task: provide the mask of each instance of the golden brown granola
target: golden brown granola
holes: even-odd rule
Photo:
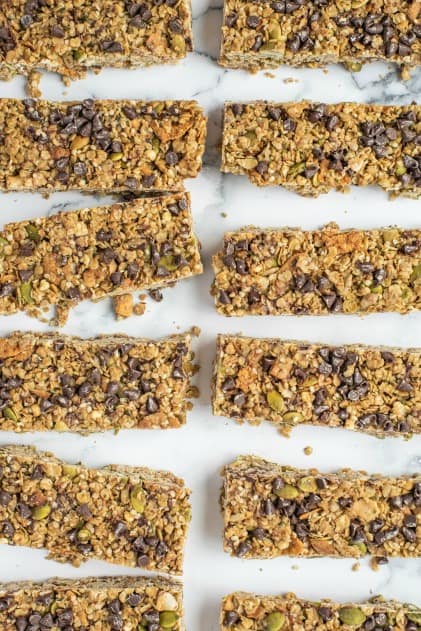
[[[313,602],[297,598],[292,592],[281,596],[262,596],[250,593],[236,592],[225,597],[222,602],[220,619],[221,631],[231,630],[236,631],[289,631],[301,629],[316,629],[320,631],[336,631],[340,629],[360,629],[364,631],[371,628],[381,631],[387,631],[392,628],[396,631],[418,631],[421,625],[421,609],[413,605],[384,599],[378,596],[371,599],[367,602],[338,604],[327,599]]]
[[[222,28],[221,65],[234,68],[245,68],[253,72],[261,69],[274,68],[284,64],[315,67],[331,63],[343,63],[353,72],[359,71],[363,63],[375,60],[393,62],[401,66],[416,66],[421,64],[421,30],[420,25],[421,3],[416,0],[367,0],[363,2],[350,2],[346,0],[275,0],[271,2],[244,0],[224,0],[224,24]]]
[[[38,431],[66,431],[84,433],[126,429],[175,428],[185,425],[191,378],[193,371],[190,334],[176,335],[157,341],[120,335],[110,335],[88,340],[56,334],[16,333],[0,340],[0,371],[1,395],[0,430],[17,432]]]
[[[171,574],[181,574],[185,541],[190,520],[189,491],[181,479],[168,472],[144,468],[113,465],[97,469],[65,463],[46,452],[37,452],[33,447],[15,446],[2,446],[0,452],[0,543],[47,549],[50,558],[77,566],[89,559],[96,559],[115,564],[157,570]]]
[[[397,478],[383,477],[345,469],[335,473],[321,473],[315,469],[301,470],[275,464],[254,456],[243,456],[224,468],[224,484],[221,501],[224,515],[224,549],[232,555],[245,558],[270,558],[282,556],[311,557],[323,556],[334,557],[360,557],[370,554],[385,556],[421,557],[421,475],[410,475]]]
[[[103,631],[135,631],[148,630],[153,624],[157,631],[168,629],[175,631],[184,631],[182,584],[176,581],[159,577],[155,578],[137,577],[101,577],[72,580],[56,578],[37,583],[30,581],[0,584],[0,624],[3,631],[46,629],[75,629],[85,631],[96,629]]]
[[[182,190],[184,178],[196,177],[201,168],[207,120],[196,101],[160,101],[98,100],[88,99],[82,102],[53,102],[30,99],[0,99],[0,191],[35,191],[48,192],[66,190],[81,190],[87,192],[157,191]]]
[[[405,313],[421,309],[421,230],[392,227],[365,231],[349,230],[340,231],[337,225],[332,223],[320,230],[308,231],[293,228],[271,229],[246,228],[225,234],[223,248],[213,258],[215,277],[212,291],[214,295],[217,309],[221,314],[229,316],[245,315],[314,314],[393,312]]]
[[[226,335],[219,335],[217,339],[217,352],[214,369],[213,388],[213,413],[258,425],[263,420],[270,421],[284,431],[299,424],[309,424],[350,429],[379,436],[408,436],[421,433],[421,349],[404,349],[358,345],[332,346],[304,342]]]
[[[179,280],[202,272],[198,241],[193,233],[189,193],[179,193],[171,195],[141,198],[125,203],[117,203],[107,207],[91,208],[8,224],[0,232],[1,265],[0,270],[0,313],[7,315],[22,311],[36,317],[51,306],[56,306],[59,325],[64,324],[70,308],[85,299],[97,300],[109,296],[124,294],[130,291],[164,286]]]
[[[363,186],[378,185],[391,194],[417,198],[421,195],[421,105],[394,106],[341,103],[329,105],[309,102],[272,103],[259,101],[246,104],[225,103],[222,160],[222,172],[247,175],[251,182],[259,186],[279,185],[302,195],[315,197],[332,189],[344,192],[351,185]]]
[[[72,0],[61,0],[59,7],[53,0],[3,0],[0,9],[0,78],[8,79],[17,74],[28,75],[33,69],[43,69],[55,72],[72,79],[82,78],[88,69],[99,70],[103,67],[134,67],[165,63],[175,63],[184,57],[192,48],[191,6],[189,0],[138,3],[131,0],[80,0],[76,3]]]

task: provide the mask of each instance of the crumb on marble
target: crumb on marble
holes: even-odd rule
[[[39,85],[41,78],[41,74],[36,71],[32,71],[28,76],[26,84],[26,91],[29,96],[33,98],[37,98],[41,97],[41,90],[39,89]]]
[[[118,295],[113,298],[113,305],[115,313],[117,320],[125,319],[129,317],[133,314],[134,307],[134,303],[132,294],[121,294],[123,295]]]
[[[274,74],[270,72],[265,72],[264,75],[265,76],[268,78],[275,78],[275,74]]]
[[[303,450],[305,455],[310,456],[313,452],[313,448],[310,446],[306,446]]]
[[[288,78],[284,78],[283,81],[284,84],[297,83],[299,82],[299,80],[298,78],[290,77],[286,77]]]
[[[353,564],[351,569],[352,569],[353,572],[356,572],[360,570],[361,564],[358,562],[357,562]]]
[[[135,315],[140,316],[144,314],[146,310],[146,303],[141,301],[140,301],[133,307],[133,311]]]

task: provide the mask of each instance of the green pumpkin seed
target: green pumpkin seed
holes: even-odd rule
[[[32,224],[25,225],[25,229],[27,233],[29,239],[33,241],[38,242],[42,239],[41,238],[38,228]]]
[[[165,255],[159,259],[158,266],[162,267],[167,270],[170,271],[174,271],[178,269],[179,265],[175,256],[171,255]]]
[[[344,64],[347,69],[352,72],[360,72],[362,68],[362,63],[354,62],[347,62]]]
[[[32,293],[32,284],[29,282],[23,282],[18,289],[20,299],[22,303],[24,303],[28,304],[33,302],[32,296],[31,291]]]
[[[186,48],[185,40],[184,39],[181,35],[177,34],[171,38],[171,47],[178,52],[184,52]]]
[[[410,281],[413,282],[417,281],[417,280],[421,279],[421,264],[419,264],[414,267],[410,277]]]
[[[310,376],[306,378],[299,387],[301,389],[308,388],[318,384],[319,380],[318,377],[314,376]]]
[[[280,612],[272,612],[266,617],[265,621],[266,627],[266,631],[280,631],[285,623],[285,615]]]
[[[152,141],[152,146],[155,152],[158,153],[160,149],[160,142],[158,138],[158,137],[155,136]]]
[[[294,425],[300,423],[303,419],[303,415],[300,413],[296,411],[289,411],[283,415],[283,421],[284,421],[289,424]]]
[[[360,552],[361,556],[363,556],[367,554],[367,549],[366,545],[362,542],[361,542],[354,544],[354,546]]]
[[[314,477],[308,476],[301,478],[298,483],[298,486],[303,492],[308,493],[313,493],[317,491],[317,484]]]
[[[84,543],[88,542],[90,540],[91,536],[92,533],[86,528],[81,528],[77,533],[78,540]]]
[[[17,421],[19,419],[18,418],[13,408],[9,407],[5,407],[3,411],[3,416],[9,420],[13,421]]]
[[[266,398],[268,403],[272,410],[279,413],[283,411],[285,407],[284,400],[282,396],[277,390],[272,390],[267,393]]]
[[[48,504],[46,504],[41,506],[35,507],[32,510],[32,518],[37,521],[40,521],[48,517],[51,512],[51,506]]]
[[[83,58],[84,54],[83,50],[81,49],[77,49],[73,51],[73,57],[75,61],[79,61]]]
[[[365,621],[366,617],[362,610],[356,607],[345,607],[339,610],[339,617],[342,623],[351,626],[358,626],[362,625]]]
[[[290,167],[289,171],[288,172],[288,176],[294,177],[299,174],[303,172],[306,166],[306,162],[299,162]]]
[[[113,161],[118,161],[122,159],[123,155],[123,153],[121,152],[110,153],[110,159]]]
[[[6,245],[10,242],[6,241],[8,240],[2,237],[0,237],[0,245]]]
[[[382,294],[383,292],[383,288],[381,285],[377,285],[373,286],[372,284],[370,291],[375,294]]]
[[[69,464],[64,464],[62,468],[63,474],[71,478],[77,477],[76,476],[78,471],[76,466],[68,465]]]
[[[143,513],[145,509],[146,504],[146,500],[145,493],[141,484],[136,484],[132,489],[130,493],[130,502],[134,510],[139,513]]]
[[[406,169],[402,161],[397,166],[395,172],[395,173],[398,177],[403,175],[406,173]]]
[[[175,626],[177,622],[179,617],[178,616],[175,612],[171,611],[162,611],[159,616],[160,626],[164,629],[171,629]]]
[[[292,486],[293,485],[286,484],[286,485],[275,491],[274,492],[277,496],[282,498],[285,499],[295,499],[298,495],[298,489]]]

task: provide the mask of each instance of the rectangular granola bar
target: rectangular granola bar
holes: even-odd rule
[[[192,219],[190,209],[190,197],[186,192],[173,195],[139,199],[106,207],[91,208],[8,224],[0,231],[0,246],[2,257],[2,267],[0,273],[0,313],[7,315],[22,311],[37,317],[50,306],[56,306],[59,324],[65,323],[70,308],[85,299],[97,300],[107,296],[123,294],[134,290],[161,287],[202,272],[198,241],[192,232]]]
[[[320,230],[308,231],[293,228],[271,229],[246,228],[225,234],[223,248],[213,258],[215,277],[213,291],[218,312],[228,316],[253,315],[313,315],[317,314],[391,312],[407,313],[421,308],[421,230],[415,229],[407,230],[394,227],[361,231],[348,229],[341,232],[336,224],[329,224]]]
[[[263,420],[270,421],[286,434],[294,425],[305,424],[344,428],[380,436],[408,436],[421,433],[421,350],[351,345],[338,347],[304,342],[254,338],[232,335],[218,335],[213,380],[213,411],[215,415],[233,418],[239,422],[248,421],[252,424],[258,424]]]
[[[417,198],[421,195],[421,159],[420,146],[421,124],[421,105],[413,104],[404,106],[369,105],[358,103],[318,104],[307,101],[283,103],[271,103],[259,101],[246,104],[225,103],[222,157],[222,172],[247,175],[251,182],[259,186],[278,185],[302,195],[316,197],[333,189],[344,192],[351,186],[378,185],[391,194]]]
[[[15,74],[27,74],[36,69],[45,69],[73,79],[82,78],[88,68],[97,71],[102,67],[134,67],[177,62],[192,50],[191,6],[189,0],[141,3],[122,0],[81,0],[76,3],[71,0],[60,1],[60,6],[50,0],[3,0],[0,11],[0,78],[9,79]]]
[[[0,450],[0,543],[47,549],[50,558],[60,562],[67,562],[77,566],[89,559],[96,559],[111,563],[181,575],[184,548],[190,516],[189,491],[181,479],[168,472],[136,467],[112,465],[97,469],[64,463],[47,452],[37,452],[33,447],[15,446],[2,446]]]
[[[292,593],[276,596],[265,596],[242,592],[236,592],[225,597],[222,602],[220,619],[221,631],[232,629],[246,629],[250,631],[288,631],[294,629],[316,629],[320,631],[336,631],[344,627],[364,630],[370,628],[386,631],[391,628],[397,631],[417,631],[421,620],[421,609],[414,605],[385,599],[379,596],[371,599],[367,602],[338,604],[327,599],[314,602],[301,599]]]
[[[0,191],[39,191],[44,192],[78,190],[87,192],[154,191],[182,190],[184,178],[195,177],[201,169],[206,129],[206,117],[196,101],[182,101],[86,100],[82,102],[53,102],[30,99],[0,99]]]
[[[110,335],[88,340],[55,334],[17,333],[0,339],[0,375],[2,399],[0,430],[17,432],[58,430],[85,433],[109,430],[155,428],[165,429],[181,427],[186,421],[190,383],[193,370],[190,334],[178,335],[157,341],[118,335]]]
[[[282,556],[311,557],[323,556],[336,557],[360,557],[370,554],[380,556],[421,557],[421,474],[396,478],[384,477],[345,469],[335,473],[320,473],[316,469],[301,470],[275,464],[254,456],[243,456],[224,468],[224,485],[221,499],[224,516],[224,550],[234,556],[249,558],[270,558]]]
[[[361,3],[351,3],[346,0],[323,2],[316,0],[278,0],[268,3],[245,0],[224,0],[224,23],[222,30],[221,65],[233,68],[245,68],[251,71],[278,67],[282,64],[297,66],[322,66],[328,63],[344,63],[353,71],[359,71],[363,63],[375,60],[393,62],[401,66],[416,66],[421,64],[421,54],[420,3],[410,0],[371,0]]]
[[[70,580],[56,578],[38,583],[29,581],[10,583],[0,583],[0,623],[2,631],[58,629],[85,631],[92,629],[115,631],[122,630],[132,631],[153,628],[159,631],[166,629],[177,631],[184,631],[182,584],[176,581],[159,577],[158,578],[132,577],[105,577]]]

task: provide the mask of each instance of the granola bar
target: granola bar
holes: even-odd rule
[[[271,103],[259,101],[246,104],[227,103],[225,107],[222,158],[222,172],[247,175],[251,182],[259,186],[279,185],[302,195],[315,197],[332,189],[344,192],[352,185],[362,186],[377,185],[395,196],[400,195],[417,199],[421,194],[421,105],[393,106],[344,103],[329,105],[304,101],[293,103]]]
[[[16,333],[0,340],[0,376],[2,404],[0,430],[17,432],[58,430],[84,433],[135,428],[178,428],[186,422],[190,382],[193,370],[190,334],[178,335],[158,341],[130,337],[122,335],[110,335],[88,340],[55,334]]]
[[[406,313],[421,308],[421,230],[415,229],[407,230],[394,227],[364,231],[352,230],[339,231],[337,224],[329,224],[319,231],[304,231],[292,228],[272,229],[247,228],[225,234],[223,248],[213,258],[215,277],[213,292],[219,313],[229,316],[247,315],[316,314],[390,312]]]
[[[213,411],[215,415],[233,418],[240,422],[247,421],[257,425],[262,420],[270,421],[286,433],[294,426],[305,423],[315,425],[345,428],[379,436],[408,436],[421,433],[421,350],[352,345],[338,347],[302,342],[273,339],[257,339],[232,335],[218,335],[213,383]]]
[[[190,516],[189,491],[182,480],[168,472],[151,470],[146,468],[112,465],[97,469],[65,463],[46,452],[37,452],[33,447],[15,446],[2,446],[0,450],[0,543],[47,549],[50,558],[60,562],[67,562],[77,566],[89,559],[97,559],[110,563],[177,574],[182,573],[183,553]]]
[[[182,585],[178,582],[163,578],[132,577],[105,577],[70,580],[57,578],[37,583],[30,581],[0,584],[0,623],[2,631],[35,631],[47,629],[60,629],[83,631],[96,629],[103,631],[147,631],[152,628],[158,631],[169,629],[176,631],[184,631]]]
[[[320,473],[316,469],[301,470],[274,464],[254,456],[243,456],[225,468],[222,501],[224,516],[224,549],[232,555],[245,558],[270,558],[282,556],[313,557],[321,556],[338,557],[361,557],[367,554],[382,556],[421,557],[421,475],[404,476],[399,478],[388,478],[345,469],[335,473]]]
[[[194,177],[200,172],[206,129],[206,118],[196,101],[172,101],[86,100],[82,102],[53,102],[30,99],[0,99],[0,191],[38,191],[45,192],[75,190],[90,192],[152,191],[182,190],[184,178]]]
[[[191,8],[189,0],[139,3],[129,0],[99,0],[94,3],[90,0],[81,0],[76,3],[71,0],[62,0],[59,7],[51,0],[3,0],[0,10],[0,78],[9,79],[15,74],[28,74],[35,69],[45,69],[73,79],[82,78],[88,68],[97,71],[103,67],[136,67],[162,63],[175,63],[192,50]]]
[[[339,604],[327,599],[313,602],[301,599],[292,593],[276,596],[262,596],[250,593],[236,592],[223,598],[220,619],[221,631],[232,629],[240,631],[288,631],[292,629],[316,629],[320,631],[333,631],[345,628],[366,630],[371,628],[386,631],[392,628],[396,631],[417,631],[421,625],[421,609],[413,605],[376,597],[362,603],[349,603]]]
[[[0,234],[0,248],[2,256],[2,267],[0,271],[0,313],[8,315],[21,311],[38,317],[51,306],[56,306],[59,324],[63,324],[72,306],[85,299],[97,300],[109,296],[124,294],[130,291],[164,286],[179,280],[202,272],[198,242],[192,231],[192,219],[190,209],[190,197],[186,192],[173,195],[139,199],[106,207],[92,208],[58,214],[29,221],[7,224]]]
[[[421,51],[420,4],[414,0],[371,0],[361,3],[351,3],[346,0],[331,0],[324,2],[317,0],[276,0],[269,3],[246,0],[224,0],[224,23],[222,30],[221,65],[233,68],[245,68],[253,72],[263,68],[275,68],[283,64],[295,66],[322,66],[328,63],[343,63],[353,71],[360,70],[363,63],[375,60],[393,62],[401,66],[416,66],[421,64]]]

